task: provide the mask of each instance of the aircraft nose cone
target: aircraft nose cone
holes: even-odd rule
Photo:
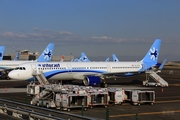
[[[18,74],[13,71],[11,71],[10,73],[9,71],[8,77],[12,79],[17,79],[18,75]]]

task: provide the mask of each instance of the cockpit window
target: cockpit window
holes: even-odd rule
[[[24,67],[16,67],[15,70],[26,70],[26,68]]]

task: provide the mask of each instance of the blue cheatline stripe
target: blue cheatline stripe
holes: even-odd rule
[[[56,70],[44,73],[44,76],[48,79],[58,74],[65,73],[67,73],[72,72],[70,73],[77,72],[89,72],[100,73],[104,73],[107,71],[93,70],[74,70],[70,69],[72,70]],[[28,79],[28,81],[32,81],[35,79],[32,77]]]

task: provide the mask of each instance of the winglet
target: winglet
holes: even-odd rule
[[[37,60],[37,62],[47,62],[51,61],[54,49],[54,43],[49,43],[48,45],[42,53]]]
[[[162,70],[167,60],[166,58],[161,65],[160,64],[159,70]]]
[[[0,46],[0,60],[2,60],[4,55],[5,46]]]

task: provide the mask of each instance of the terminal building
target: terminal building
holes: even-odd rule
[[[18,51],[16,52],[20,52],[19,60],[28,60],[26,61],[31,60],[36,60],[39,56],[40,54],[37,52],[31,52],[27,50],[21,50],[23,51]],[[62,58],[64,62],[69,61],[70,61],[75,57],[72,55],[67,56],[61,55],[63,56],[57,56],[53,55],[52,57],[52,61],[58,61],[56,62],[61,61],[62,61]],[[17,54],[8,54],[10,55],[5,55],[3,56],[3,60],[14,60],[14,59],[16,55]]]

